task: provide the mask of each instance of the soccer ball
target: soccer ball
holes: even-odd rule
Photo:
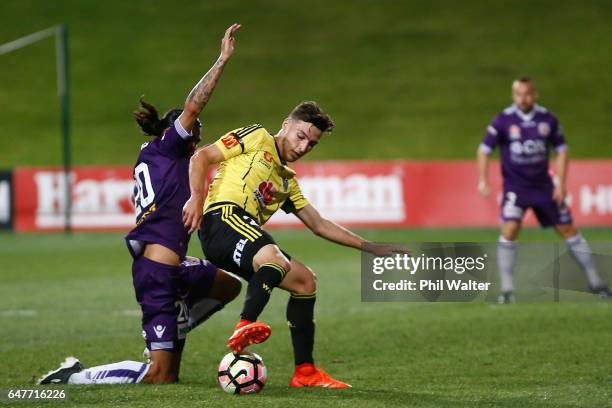
[[[244,352],[240,355],[231,353],[226,354],[221,361],[218,370],[218,380],[219,384],[224,391],[231,394],[259,393],[265,384],[267,377],[267,370],[260,355],[250,352]]]

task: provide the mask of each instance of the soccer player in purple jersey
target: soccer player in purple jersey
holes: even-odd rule
[[[512,97],[514,104],[497,115],[488,127],[486,134],[478,150],[477,159],[479,174],[478,191],[484,196],[490,195],[490,185],[488,179],[489,156],[497,145],[500,149],[503,183],[503,197],[501,205],[501,233],[498,244],[498,266],[501,283],[500,303],[510,303],[514,301],[512,273],[516,255],[516,240],[520,231],[522,218],[527,209],[532,208],[542,228],[553,226],[559,235],[565,240],[570,251],[583,270],[588,280],[590,290],[604,297],[611,297],[608,288],[597,273],[589,245],[573,224],[571,213],[565,202],[568,161],[567,147],[561,127],[555,115],[543,107],[536,104],[538,95],[531,78],[523,77],[514,81],[512,85]],[[556,153],[556,170],[558,181],[555,185],[549,171],[549,151],[552,147]]]
[[[134,170],[135,187],[134,202],[137,214],[136,227],[125,237],[133,260],[132,275],[137,300],[143,312],[142,323],[150,363],[124,361],[85,369],[76,358],[70,357],[57,369],[42,377],[38,384],[59,383],[82,384],[151,383],[170,383],[178,381],[182,353],[186,334],[237,296],[241,287],[240,280],[204,260],[186,256],[190,234],[182,222],[182,206],[190,196],[189,177],[189,161],[200,139],[200,124],[198,116],[208,101],[220,77],[224,67],[233,54],[235,42],[234,33],[241,27],[235,23],[226,30],[221,43],[221,56],[188,95],[183,109],[171,109],[160,120],[156,108],[141,99],[140,107],[133,115],[146,136],[154,136],[153,140],[143,144]]]

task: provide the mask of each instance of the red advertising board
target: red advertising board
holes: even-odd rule
[[[133,188],[132,169],[127,166],[75,167],[70,175],[72,187],[72,210],[71,223],[74,228],[80,230],[127,230],[133,225],[135,217],[131,200]],[[15,210],[14,228],[19,231],[48,230],[64,229],[66,200],[65,189],[66,179],[62,170],[55,168],[16,168],[14,172]]]
[[[490,197],[483,198],[476,192],[477,172],[475,164],[470,161],[388,161],[382,162],[334,161],[297,163],[294,167],[304,194],[323,216],[347,226],[382,227],[485,227],[498,225],[501,180],[498,162],[491,166],[491,181],[494,188]],[[71,173],[73,213],[71,219],[73,227],[78,230],[129,230],[133,225],[135,217],[131,200],[133,185],[130,166],[105,166],[101,167],[77,167]],[[59,168],[19,168],[14,171],[14,227],[18,231],[55,230],[63,228],[65,199],[64,189],[65,179]],[[568,181],[569,200],[576,223],[582,226],[612,226],[612,160],[573,160]],[[300,226],[296,217],[278,211],[266,226],[271,227]],[[528,214],[526,224],[535,225],[533,214]]]

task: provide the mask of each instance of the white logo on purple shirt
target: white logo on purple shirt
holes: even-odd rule
[[[510,149],[512,153],[519,155],[527,155],[546,154],[546,145],[543,140],[538,140],[528,139],[523,142],[515,141],[510,144]]]

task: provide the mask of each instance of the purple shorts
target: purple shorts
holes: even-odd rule
[[[543,227],[565,224],[569,224],[573,223],[570,208],[564,203],[560,206],[552,199],[552,191],[527,192],[518,190],[505,190],[501,205],[501,218],[502,222],[513,220],[517,221],[521,221],[527,209],[531,208],[534,212],[539,223]]]
[[[159,263],[141,256],[133,260],[132,269],[133,282],[137,301],[141,307],[143,315],[142,320],[143,336],[149,350],[158,350],[179,351],[183,349],[188,328],[189,309],[197,300],[207,296],[215,278],[217,267],[209,262],[196,258],[189,257],[179,266],[173,266]]]

